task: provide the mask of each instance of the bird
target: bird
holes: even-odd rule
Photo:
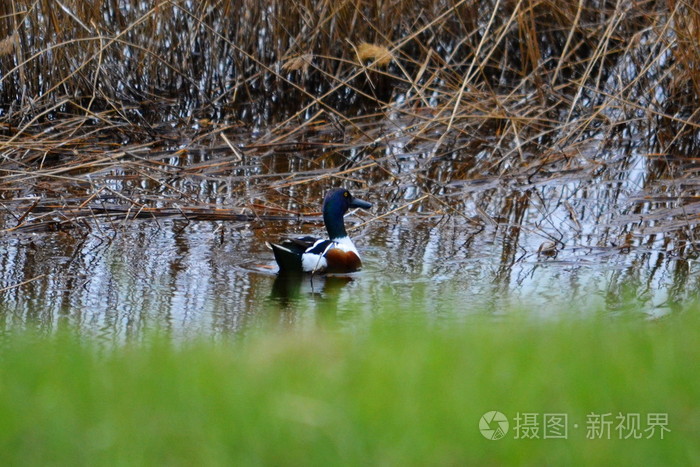
[[[272,250],[281,273],[292,272],[317,273],[347,273],[354,272],[360,269],[362,265],[361,258],[354,244],[347,234],[344,223],[344,214],[351,208],[370,209],[372,204],[354,197],[347,189],[341,188],[330,189],[323,200],[323,215],[324,223],[328,233],[329,239],[318,238],[311,236],[285,238],[278,243],[266,243]]]

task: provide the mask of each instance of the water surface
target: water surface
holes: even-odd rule
[[[544,161],[539,154],[513,154],[498,161],[480,145],[437,157],[429,152],[407,151],[398,137],[368,158],[365,149],[327,150],[320,145],[249,149],[241,158],[224,148],[126,152],[104,164],[16,182],[13,174],[3,176],[8,188],[1,192],[4,211],[0,219],[0,322],[5,330],[38,327],[50,332],[63,326],[109,339],[126,339],[157,330],[185,336],[237,333],[271,324],[298,326],[324,321],[352,328],[369,316],[390,317],[420,315],[443,321],[481,316],[499,317],[520,311],[539,318],[596,314],[631,315],[640,318],[664,316],[696,296],[698,273],[695,230],[700,209],[696,189],[700,183],[688,169],[689,161],[653,158],[642,144],[619,145],[614,151],[592,138],[574,155],[556,155]],[[348,228],[362,254],[365,269],[347,277],[277,278],[272,254],[264,244],[285,234],[325,234],[319,213],[324,192],[334,186],[344,186],[375,204],[370,212],[355,212],[347,218]],[[324,142],[322,133],[306,136]]]

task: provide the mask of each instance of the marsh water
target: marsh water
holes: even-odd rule
[[[428,152],[408,152],[398,143],[378,148],[370,164],[353,165],[354,149],[327,152],[322,149],[250,150],[234,158],[226,148],[143,150],[126,154],[118,166],[70,172],[41,189],[56,192],[55,198],[37,197],[35,184],[2,199],[4,212],[0,220],[0,326],[6,330],[30,327],[50,331],[65,327],[107,339],[133,338],[157,330],[183,336],[235,334],[266,325],[303,326],[324,321],[351,328],[370,316],[389,319],[418,315],[441,321],[523,313],[536,319],[597,314],[653,318],[672,313],[697,294],[698,272],[693,231],[698,212],[691,160],[670,160],[653,156],[647,147],[632,143],[609,150],[593,138],[573,156],[564,156],[532,170],[504,171],[492,165],[488,153],[463,150],[436,158]],[[347,276],[278,277],[271,252],[264,243],[286,234],[325,234],[318,212],[325,190],[342,185],[375,205],[369,212],[353,212],[345,220],[363,258],[364,270]],[[325,169],[349,167],[345,174]],[[153,207],[147,214],[138,210],[147,204]],[[238,142],[254,136],[240,133]]]
[[[265,325],[304,326],[323,321],[352,329],[369,317],[401,319],[416,315],[439,323],[520,314],[542,319],[598,314],[651,320],[676,312],[697,297],[700,199],[697,51],[695,12],[682,2],[580,2],[555,8],[519,2],[383,2],[318,7],[294,2],[205,2],[62,4],[59,10],[50,2],[12,2],[0,5],[0,97],[0,328],[9,331],[31,327],[50,332],[63,328],[118,341],[162,330],[180,336],[239,334]],[[372,210],[348,215],[348,229],[363,257],[364,270],[349,276],[279,277],[266,242],[287,234],[325,234],[319,212],[325,191],[341,185],[374,204]]]

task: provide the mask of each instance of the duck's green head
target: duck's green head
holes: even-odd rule
[[[351,208],[358,208],[367,209],[371,207],[371,203],[355,198],[348,190],[341,188],[336,188],[329,191],[326,195],[323,205],[323,212],[324,222],[328,231],[331,240],[346,237],[347,235],[344,225],[343,215]]]

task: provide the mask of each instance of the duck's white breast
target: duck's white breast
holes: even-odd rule
[[[348,236],[332,240],[336,243],[335,247],[343,251],[349,252],[353,252],[359,258],[361,258],[354,244]]]

